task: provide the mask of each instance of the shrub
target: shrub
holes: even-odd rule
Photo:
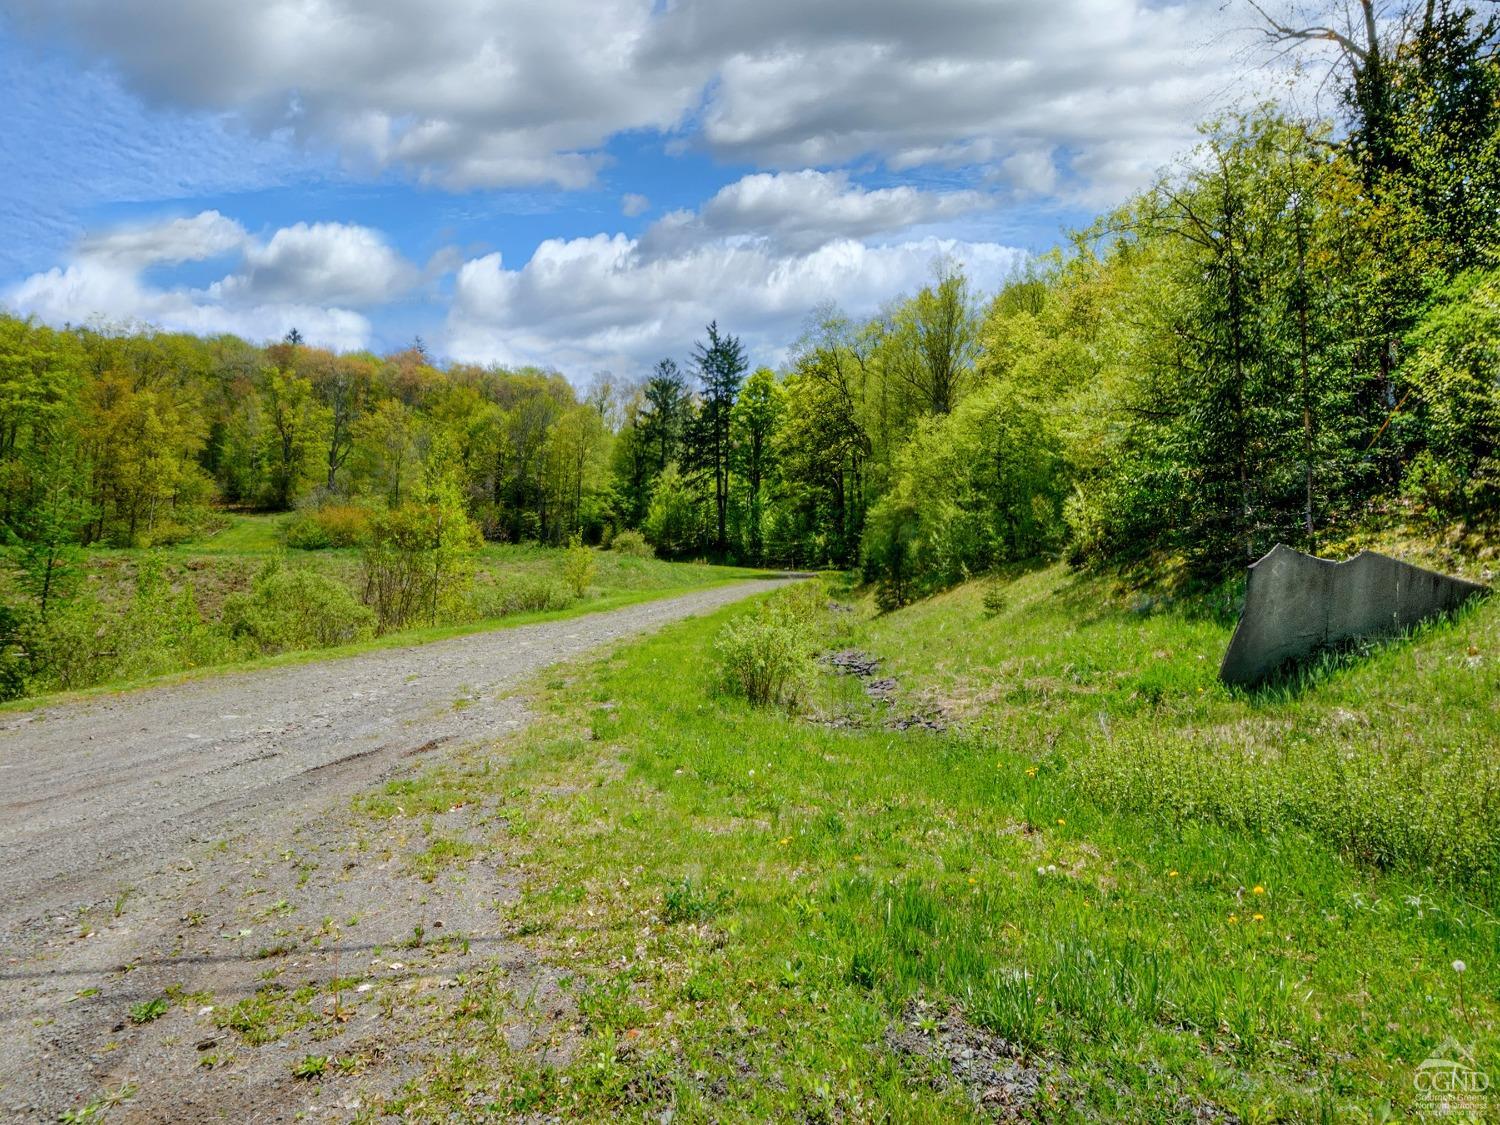
[[[286,545],[298,550],[314,550],[360,546],[369,539],[371,530],[371,513],[361,506],[348,504],[330,504],[316,509],[298,512],[286,524],[283,534]]]
[[[560,579],[548,576],[503,574],[477,584],[471,596],[471,602],[474,614],[478,618],[494,618],[520,613],[551,611],[567,608],[575,599],[569,586]]]
[[[561,575],[576,597],[582,598],[594,576],[597,568],[593,549],[583,546],[579,537],[574,535],[569,547],[565,549],[560,565]]]
[[[731,622],[722,629],[715,642],[722,688],[758,706],[779,705],[792,709],[799,703],[811,676],[814,645],[813,621],[822,604],[821,588],[815,583],[804,583],[781,592],[766,601],[751,615]]]
[[[327,533],[316,518],[316,514],[312,512],[298,512],[288,519],[282,530],[282,539],[286,546],[292,549],[310,551],[330,548],[332,543]]]
[[[656,557],[654,550],[639,530],[625,530],[616,534],[613,538],[610,549],[614,552],[625,556],[652,559]]]
[[[287,566],[279,559],[271,559],[256,576],[249,591],[228,596],[223,607],[223,623],[233,637],[247,639],[261,653],[327,647],[363,639],[374,633],[375,613],[358,602],[350,590],[335,579],[305,568]]]
[[[364,550],[364,601],[375,610],[381,630],[399,629],[422,619],[431,624],[457,615],[468,606],[473,574],[472,555],[481,540],[477,529],[466,513],[455,489],[441,486],[417,502],[407,503],[373,518],[370,539]]]

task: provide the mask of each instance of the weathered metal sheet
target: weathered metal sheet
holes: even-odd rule
[[[1220,668],[1220,678],[1229,685],[1254,686],[1282,667],[1303,659],[1321,648],[1397,632],[1438,614],[1450,612],[1471,598],[1490,592],[1486,586],[1405,563],[1368,550],[1343,563],[1322,559],[1279,544],[1250,567],[1244,609]]]

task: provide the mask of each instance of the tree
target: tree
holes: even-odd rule
[[[690,410],[690,392],[673,359],[662,359],[643,388],[643,402],[637,423],[643,445],[653,460],[653,475],[662,471],[669,462],[677,459]]]
[[[263,426],[260,456],[265,473],[266,498],[273,507],[284,511],[291,508],[302,487],[315,471],[314,465],[318,450],[323,447],[329,424],[329,412],[319,405],[309,381],[290,369],[270,368],[262,373],[259,390],[259,402]]]
[[[944,415],[953,409],[966,386],[977,350],[977,317],[966,276],[960,268],[943,260],[935,268],[935,284],[923,288],[897,315],[897,330],[907,345],[909,358],[895,369],[925,412]]]
[[[716,520],[715,548],[722,555],[728,551],[727,518],[732,448],[731,441],[731,423],[734,404],[748,366],[741,343],[737,337],[720,334],[716,321],[706,326],[707,341],[695,345],[694,357],[702,387],[702,406],[697,419],[692,467],[712,478]]]
[[[752,562],[762,562],[764,550],[763,527],[763,488],[774,467],[774,440],[783,412],[782,391],[774,373],[767,368],[760,368],[748,378],[733,411],[734,458],[736,471],[745,482],[748,494],[747,539],[746,548]]]

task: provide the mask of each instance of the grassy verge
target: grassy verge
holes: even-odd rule
[[[348,656],[383,648],[422,644],[487,630],[579,616],[726,584],[763,573],[752,569],[666,561],[594,551],[595,573],[583,598],[575,598],[557,576],[561,551],[543,547],[487,544],[475,558],[474,605],[465,620],[398,631],[345,645],[246,657],[245,647],[227,643],[198,646],[212,655],[194,657],[192,647],[174,647],[168,635],[150,655],[148,669],[104,677],[103,682],[76,690],[45,692],[0,705],[0,710],[23,710],[68,699],[202,677],[208,675]],[[255,574],[265,563],[283,552],[290,565],[323,574],[358,590],[360,557],[356,550],[283,551],[277,530],[285,516],[228,516],[223,528],[205,540],[150,552],[131,549],[90,549],[83,558],[84,586],[117,619],[129,611],[143,565],[149,554],[174,590],[192,593],[192,619],[212,632],[226,597],[249,588]],[[547,608],[525,608],[506,613],[487,592],[527,586],[543,593]]]
[[[1370,852],[1393,825],[1336,825],[1362,807],[1336,786],[1284,801],[1310,784],[1297,761],[1341,762],[1425,808],[1459,777],[1449,759],[1489,762],[1500,742],[1495,660],[1500,654],[1500,607],[1489,605],[1358,663],[1331,664],[1292,690],[1252,698],[1223,691],[1212,677],[1226,635],[1221,625],[1118,600],[1106,586],[1050,571],[969,587],[889,616],[835,614],[829,644],[867,649],[898,682],[872,700],[852,678],[824,677],[803,716],[750,707],[715,694],[712,640],[745,606],[677,625],[549,685],[541,701],[551,714],[500,762],[481,758],[396,783],[406,816],[469,801],[504,812],[505,833],[491,844],[528,875],[511,927],[566,971],[577,1005],[577,1048],[564,1066],[508,1045],[482,1004],[463,1005],[450,1048],[384,1110],[420,1115],[537,1111],[586,1119],[763,1120],[962,1120],[983,1113],[1049,1120],[1392,1120],[1420,1111],[1417,1066],[1461,1042],[1482,1069],[1500,1066],[1500,939],[1489,872],[1432,851],[1464,825],[1429,819],[1406,851]],[[1194,756],[1148,755],[1123,789],[1110,771],[1168,743]],[[1180,804],[1171,773],[1200,773],[1197,803]],[[916,715],[947,731],[892,729]],[[1393,773],[1395,758],[1430,769]]]

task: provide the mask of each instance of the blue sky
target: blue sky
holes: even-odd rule
[[[709,317],[744,336],[758,362],[778,362],[815,306],[831,299],[859,317],[923,283],[938,256],[961,261],[980,290],[995,288],[1022,260],[1137,188],[1192,142],[1195,123],[1245,90],[1244,42],[1214,0],[929,0],[764,0],[753,6],[722,0],[277,0],[0,0],[0,104],[7,105],[7,142],[0,150],[0,302],[49,322],[154,323],[166,328],[276,339],[294,324],[312,341],[338,348],[396,349],[420,334],[441,357],[477,362],[548,364],[580,378],[603,368],[633,379],[663,355],[683,355]]]

